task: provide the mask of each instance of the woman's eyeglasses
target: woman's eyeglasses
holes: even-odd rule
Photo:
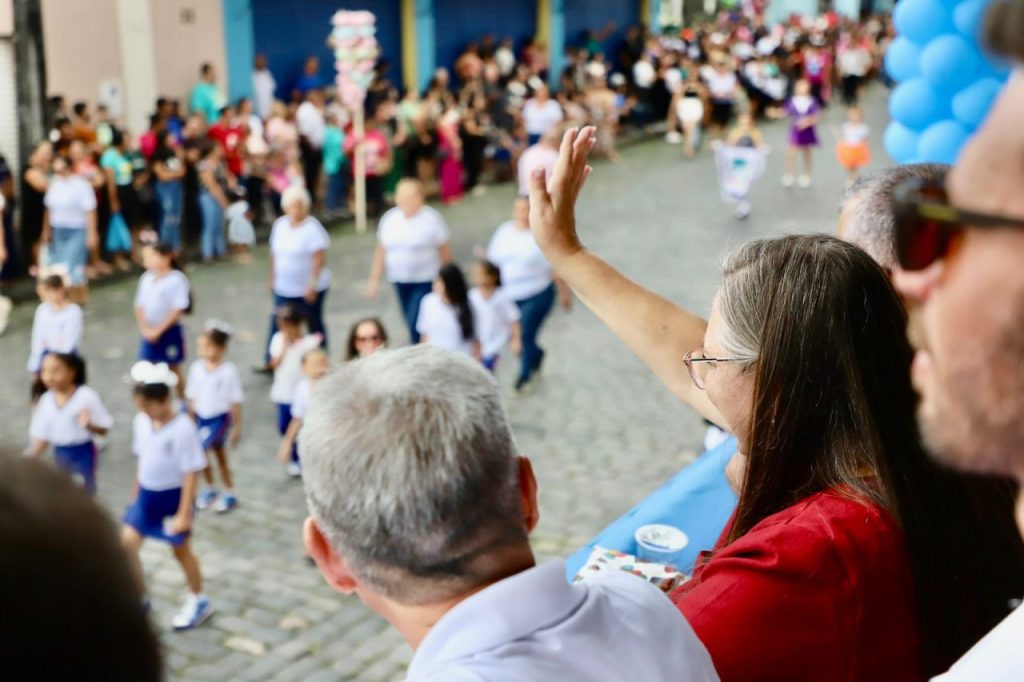
[[[687,353],[684,357],[683,361],[689,372],[691,379],[696,387],[701,390],[704,390],[706,385],[705,381],[708,371],[716,367],[718,362],[733,362],[739,360],[736,358],[723,358],[705,357],[703,349],[698,349]]]
[[[945,259],[954,253],[966,228],[1017,227],[1024,228],[1024,219],[984,214],[951,207],[944,185],[944,180],[926,180],[919,178],[912,178],[897,186],[893,195],[893,206],[896,223],[895,243],[897,260],[903,269],[912,271],[926,268],[939,259]]]

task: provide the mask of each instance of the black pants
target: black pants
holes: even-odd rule
[[[315,206],[318,202],[318,187],[323,159],[322,150],[304,141],[301,145],[301,157],[306,187]]]
[[[465,189],[469,190],[477,185],[483,168],[485,150],[487,143],[487,138],[481,135],[463,134],[461,137],[463,145],[463,163],[466,174]]]
[[[842,95],[843,101],[846,106],[853,106],[858,103],[859,95],[859,90],[862,78],[855,75],[845,75],[842,79]]]
[[[246,199],[253,214],[253,223],[255,227],[263,224],[264,216],[264,205],[265,201],[264,192],[264,178],[251,175],[245,179]]]

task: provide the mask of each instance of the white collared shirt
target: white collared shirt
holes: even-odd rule
[[[521,301],[532,297],[542,292],[552,284],[553,278],[551,267],[529,229],[519,229],[513,221],[507,221],[497,229],[487,248],[487,259],[499,267],[501,275],[502,288],[506,295],[514,301]]]
[[[521,315],[518,307],[502,288],[495,289],[489,298],[485,298],[482,291],[474,287],[469,293],[469,299],[473,309],[477,338],[481,346],[481,357],[488,358],[498,354],[510,338],[512,325],[520,320]]]
[[[134,417],[132,450],[139,460],[137,477],[140,487],[152,491],[161,491],[182,487],[186,474],[203,470],[207,463],[196,425],[188,415],[179,412],[169,422],[155,429],[152,419],[141,411]]]
[[[83,332],[83,311],[77,304],[71,303],[58,310],[49,303],[44,302],[37,307],[33,322],[30,354],[27,366],[28,371],[34,373],[39,372],[44,352],[69,353],[77,351],[82,340]]]
[[[458,312],[454,307],[446,302],[436,292],[431,292],[422,298],[416,325],[417,331],[424,337],[429,345],[451,351],[472,354],[473,350],[473,337],[465,338],[459,321]]]
[[[76,445],[92,441],[94,435],[79,423],[81,413],[88,411],[91,425],[108,430],[113,426],[113,420],[96,391],[86,385],[78,386],[63,406],[58,405],[53,391],[47,391],[40,399],[33,411],[30,427],[30,435],[32,439],[46,442],[58,447]]]
[[[602,682],[628,680],[687,682],[714,682],[718,680],[710,656],[685,619],[660,590],[633,575],[616,572],[602,572],[586,583],[567,584],[564,561],[554,561],[507,578],[460,602],[436,623],[421,643],[408,670],[407,682],[444,681],[535,682],[539,680]]]
[[[932,682],[1020,682],[1024,673],[1024,606],[1018,606],[1016,610],[1006,618],[972,648],[945,674],[932,678]]]
[[[191,366],[188,373],[186,385],[186,397],[193,405],[196,415],[203,419],[210,419],[230,412],[234,404],[241,404],[244,399],[244,393],[239,374],[235,365],[229,361],[225,361],[213,369],[208,368],[205,360],[197,360]]]
[[[190,285],[186,276],[178,270],[172,270],[162,275],[157,275],[153,272],[147,271],[140,278],[135,300],[135,307],[141,308],[144,320],[150,325],[160,325],[175,311],[186,311],[189,307]]]

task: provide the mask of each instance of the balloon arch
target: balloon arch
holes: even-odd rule
[[[884,146],[889,155],[899,163],[926,162],[952,163],[968,137],[980,125],[1009,74],[1009,66],[997,61],[982,50],[980,36],[984,15],[990,0],[900,0],[892,13],[898,36],[890,46],[885,59],[888,73],[898,84],[890,95],[889,109],[892,120],[884,134]]]

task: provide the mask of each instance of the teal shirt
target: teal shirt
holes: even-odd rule
[[[189,105],[191,113],[200,113],[205,116],[207,124],[212,124],[220,117],[220,110],[227,101],[214,84],[201,81],[193,89],[189,101]]]
[[[340,172],[345,163],[345,159],[343,151],[345,136],[342,130],[336,126],[330,124],[326,127],[323,148],[323,169],[325,174],[332,175]]]
[[[102,155],[100,161],[100,166],[105,169],[109,169],[113,170],[115,181],[118,186],[123,186],[131,184],[132,180],[133,166],[132,161],[120,152],[117,148],[109,147]]]

